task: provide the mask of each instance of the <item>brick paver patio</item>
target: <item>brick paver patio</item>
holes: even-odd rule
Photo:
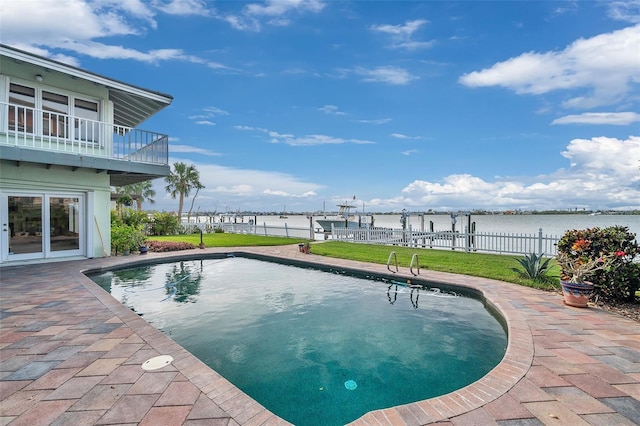
[[[0,268],[0,425],[266,425],[287,424],[113,298],[83,275],[81,271],[141,261],[150,262],[188,254],[180,252],[4,267]],[[505,317],[509,334],[509,344],[504,360],[481,380],[453,393],[428,400],[372,412],[354,421],[353,425],[627,425],[640,424],[640,323],[595,308],[581,309],[564,306],[560,295],[491,280],[428,271],[428,259],[424,259],[420,278],[438,282],[463,284],[479,290]],[[334,259],[300,253],[297,246],[230,249],[210,249],[190,251],[189,256],[214,253],[245,252],[388,274],[385,266]],[[141,369],[142,362],[159,355],[171,355],[175,361],[159,369],[148,371]],[[412,278],[407,268],[396,276]]]

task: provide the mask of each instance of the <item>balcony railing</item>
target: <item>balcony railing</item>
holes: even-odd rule
[[[59,152],[146,163],[168,165],[168,136],[166,135],[89,119],[13,104],[0,102],[0,144],[23,148]]]

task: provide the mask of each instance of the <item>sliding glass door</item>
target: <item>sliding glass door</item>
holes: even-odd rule
[[[21,260],[79,255],[83,255],[83,248],[86,226],[83,212],[84,200],[84,195],[70,194],[36,194],[4,193],[2,197],[2,260]]]

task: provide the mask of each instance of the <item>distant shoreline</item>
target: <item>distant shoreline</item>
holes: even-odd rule
[[[580,216],[609,215],[640,215],[640,210],[614,211],[519,211],[461,211],[406,211],[412,215],[424,214],[425,215],[451,215],[452,213],[461,214],[467,213],[472,215],[573,215]],[[266,212],[239,211],[223,213],[229,215],[240,215],[248,216],[252,215],[263,216],[280,216],[284,215],[297,216],[309,215],[313,216],[331,214],[336,212],[331,211],[321,212],[323,211],[309,212]],[[352,211],[356,215],[397,215],[403,212],[382,212],[370,211],[366,212]],[[216,212],[199,212],[196,214],[191,214],[191,217],[200,216],[214,216],[222,213]],[[183,216],[187,216],[186,212]]]

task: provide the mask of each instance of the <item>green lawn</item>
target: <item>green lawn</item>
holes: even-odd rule
[[[235,247],[258,246],[271,246],[295,244],[307,240],[282,237],[264,236],[240,234],[221,233],[202,234],[203,241],[206,247]],[[200,242],[200,233],[195,234],[170,236],[151,236],[146,239],[150,240],[163,241],[188,242],[197,246]]]
[[[381,264],[386,264],[391,252],[395,251],[399,266],[409,267],[413,254],[417,253],[421,269],[456,273],[500,280],[537,288],[551,290],[559,287],[557,266],[553,266],[548,280],[538,281],[524,278],[511,268],[521,269],[517,260],[518,256],[502,255],[479,253],[469,253],[458,251],[411,248],[394,246],[386,246],[350,243],[333,241],[320,242],[312,245],[311,253],[323,256]],[[221,233],[203,234],[203,241],[207,247],[269,246],[295,244],[309,240],[293,238]],[[152,240],[189,242],[197,246],[200,242],[200,234],[164,237],[149,237]]]

